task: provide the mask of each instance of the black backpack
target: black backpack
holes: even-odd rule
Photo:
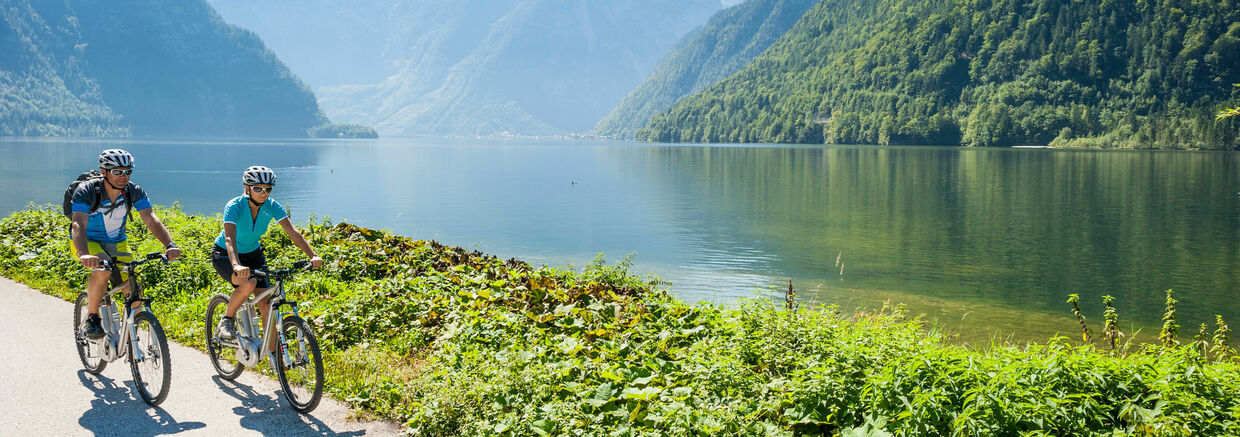
[[[62,205],[62,213],[72,221],[72,205],[74,192],[83,184],[101,184],[103,181],[103,174],[97,169],[80,174],[74,181],[70,183],[65,192]],[[100,185],[94,190],[95,196],[90,201],[88,214],[94,213],[99,207],[102,202],[102,197],[105,190]],[[126,188],[123,194],[126,198],[126,214],[128,215],[134,203],[137,199],[132,198],[133,190]]]

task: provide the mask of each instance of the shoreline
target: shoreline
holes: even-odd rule
[[[1226,344],[1201,348],[1182,332],[1183,346],[1119,345],[1121,349],[1074,345],[1062,337],[1027,345],[996,344],[977,349],[955,345],[900,304],[850,315],[835,311],[787,310],[781,303],[752,301],[731,309],[681,303],[626,272],[627,267],[596,260],[579,272],[557,269],[345,224],[310,222],[298,227],[329,265],[288,284],[319,337],[329,375],[327,393],[350,402],[364,416],[399,420],[414,434],[559,434],[644,430],[675,435],[697,432],[751,435],[762,431],[837,434],[876,428],[893,433],[963,433],[984,429],[999,433],[1038,430],[1052,434],[1098,433],[1144,426],[1214,435],[1240,432],[1240,364],[1240,359]],[[218,223],[210,217],[186,215],[175,209],[158,208],[158,213],[187,255],[184,262],[143,273],[147,291],[170,339],[201,349],[202,313],[209,295],[228,290],[201,255]],[[15,212],[0,223],[0,275],[32,282],[45,293],[67,298],[84,285],[84,271],[64,255],[63,216],[49,208]],[[301,256],[289,241],[272,232],[264,240],[272,265],[285,265]],[[160,248],[148,233],[130,231],[131,246],[137,254]],[[1139,419],[1111,413],[1135,406],[1154,412]]]

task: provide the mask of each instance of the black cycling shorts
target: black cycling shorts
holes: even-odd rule
[[[233,269],[226,250],[217,245],[213,245],[212,258],[212,264],[216,272],[227,282],[231,284],[231,279],[233,275]],[[266,263],[262,246],[257,249],[248,253],[238,254],[240,264],[251,269],[262,268],[266,268]],[[264,289],[270,287],[266,277],[257,277],[257,288]],[[234,288],[238,287],[234,284]]]

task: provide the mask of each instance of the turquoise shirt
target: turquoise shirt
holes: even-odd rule
[[[246,194],[235,198],[227,203],[223,217],[223,223],[233,223],[236,227],[236,238],[235,245],[238,254],[250,253],[258,249],[260,245],[260,238],[267,230],[269,224],[273,221],[278,221],[288,217],[286,210],[277,202],[270,197],[262,204],[256,217],[252,218],[250,207],[250,198]],[[226,249],[225,233],[222,229],[215,242],[218,247]]]

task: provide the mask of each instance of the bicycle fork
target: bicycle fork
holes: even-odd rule
[[[145,352],[141,350],[141,345],[139,341],[138,330],[136,322],[136,317],[140,311],[149,311],[149,307],[144,306],[136,308],[130,309],[129,314],[126,320],[129,349],[132,349],[131,360],[139,363],[147,361],[149,359],[154,359],[154,362],[159,363],[158,356],[153,355],[149,357]],[[152,344],[158,340],[154,338],[154,331],[150,330],[148,324],[147,337]]]

